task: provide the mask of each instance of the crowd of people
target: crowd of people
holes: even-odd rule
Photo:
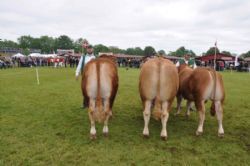
[[[81,58],[84,56],[67,56],[45,57],[37,57],[26,56],[22,57],[0,57],[0,69],[15,67],[31,67],[38,66],[40,67],[45,66],[58,68],[59,67],[67,67],[74,68],[78,66],[79,62],[81,63]],[[233,62],[216,61],[216,70],[218,71],[222,71],[226,69],[230,70],[243,71],[249,71],[250,67],[248,63],[243,61],[239,63],[240,64],[235,66]],[[182,58],[178,60],[173,60],[177,67],[181,64],[186,64],[193,68],[195,68],[198,66],[210,67],[213,68],[214,66],[214,62],[212,61],[205,62],[197,61],[193,58],[192,58],[187,54]],[[144,59],[137,58],[131,57],[133,58],[119,58],[121,57],[117,58],[117,66],[119,67],[134,68],[140,68],[141,64],[150,57],[142,58]],[[85,57],[88,57],[86,53]],[[90,56],[95,56],[94,54]]]
[[[66,67],[68,66],[72,68],[76,67],[78,65],[80,57],[76,57],[72,56],[68,57],[51,57],[47,58],[41,57],[32,57],[29,56],[25,57],[2,57],[0,60],[0,68],[4,68],[19,67],[32,67],[36,66],[43,67],[41,66],[56,67]]]

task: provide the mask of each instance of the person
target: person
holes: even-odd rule
[[[95,59],[95,55],[93,54],[93,50],[94,51],[92,46],[90,45],[88,45],[86,49],[87,49],[87,51],[86,55],[82,55],[76,69],[76,74],[75,72],[76,79],[78,79],[80,75],[81,74],[84,67],[84,65],[86,65],[90,60]]]
[[[180,59],[176,64],[177,68],[178,67],[183,64],[186,64],[190,67],[194,69],[198,67],[197,66],[195,62],[195,60],[190,58],[190,54],[185,54],[184,57],[184,59]]]
[[[87,55],[82,55],[76,69],[75,75],[77,81],[80,75],[81,75],[85,65],[90,61],[93,59],[95,59],[95,54],[94,56],[93,51],[94,51],[92,45],[87,45],[86,47],[84,46],[82,46],[86,48],[87,53],[85,54]],[[83,108],[89,107],[88,106],[88,99],[84,98],[83,104]]]

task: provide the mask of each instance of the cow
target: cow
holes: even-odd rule
[[[160,135],[163,140],[167,140],[167,129],[166,129],[170,111],[172,103],[177,93],[179,84],[178,74],[177,69],[174,64],[170,61],[161,57],[156,57],[148,60],[143,64],[141,70],[139,80],[139,88],[140,96],[142,101],[143,107],[144,126],[143,133],[144,137],[149,137],[149,132],[148,125],[150,120],[151,112],[151,107],[154,108],[153,114],[156,119],[161,119],[162,127],[161,133]]]
[[[187,84],[187,82],[193,71],[193,69],[187,65],[185,64],[183,64],[178,67],[179,81],[179,89],[177,95],[177,111],[175,115],[176,115],[180,114],[181,110],[181,106],[182,98],[183,98],[182,93],[184,92],[185,84]],[[187,106],[186,116],[189,117],[190,113],[191,105],[192,102],[188,100],[187,101],[186,107]]]
[[[197,68],[192,71],[186,66],[183,66],[179,68],[179,74],[181,83],[180,84],[180,90],[181,94],[184,98],[188,100],[189,106],[192,101],[195,103],[196,108],[199,113],[199,123],[197,131],[196,129],[196,134],[197,136],[202,135],[203,131],[203,126],[205,118],[205,102],[207,102],[207,100],[211,100],[212,102],[210,110],[210,115],[214,116],[216,112],[219,127],[218,128],[218,134],[219,138],[224,136],[224,131],[222,123],[223,119],[223,105],[225,97],[225,93],[223,80],[221,74],[220,74],[213,69],[209,68]],[[182,72],[184,75],[186,72],[186,76],[181,76]],[[185,79],[181,79],[185,77],[187,77]]]
[[[92,60],[88,62],[84,68],[82,75],[82,92],[83,96],[87,99],[88,103],[88,113],[91,125],[90,134],[91,139],[96,139],[96,135],[95,122],[104,123],[103,132],[104,136],[107,136],[109,131],[108,128],[108,121],[112,114],[112,109],[113,103],[115,99],[118,87],[118,77],[116,63],[114,57],[105,55],[103,55],[98,58]]]

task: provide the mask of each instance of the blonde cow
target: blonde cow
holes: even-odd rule
[[[82,80],[82,92],[84,96],[89,102],[89,108],[88,112],[91,125],[90,134],[92,139],[96,139],[95,121],[104,122],[103,133],[105,136],[108,135],[109,130],[108,129],[108,122],[111,115],[112,117],[112,107],[114,102],[118,87],[118,77],[116,64],[114,58],[110,56],[102,55],[102,56],[87,63],[87,64],[84,68]]]
[[[177,93],[179,84],[178,74],[177,69],[174,64],[170,61],[161,57],[157,57],[147,60],[142,66],[140,74],[139,83],[139,89],[141,98],[143,105],[144,126],[143,133],[144,136],[147,137],[149,136],[149,131],[148,127],[150,119],[151,113],[151,107],[154,107],[154,114],[153,114],[156,119],[161,119],[162,127],[161,133],[160,135],[162,139],[167,140],[167,123],[172,103]]]

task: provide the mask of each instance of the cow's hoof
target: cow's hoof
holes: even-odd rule
[[[200,136],[204,133],[203,132],[199,131],[196,131],[196,136]]]
[[[149,134],[143,134],[143,137],[147,139],[149,138]]]
[[[161,136],[161,138],[164,142],[165,141],[167,140],[167,136]]]
[[[103,136],[106,137],[108,137],[109,133],[108,135],[108,132],[103,132]]]
[[[96,140],[97,136],[96,138],[96,134],[91,134],[90,137],[91,140]]]
[[[223,138],[224,137],[224,133],[218,133],[218,136],[219,138]]]

